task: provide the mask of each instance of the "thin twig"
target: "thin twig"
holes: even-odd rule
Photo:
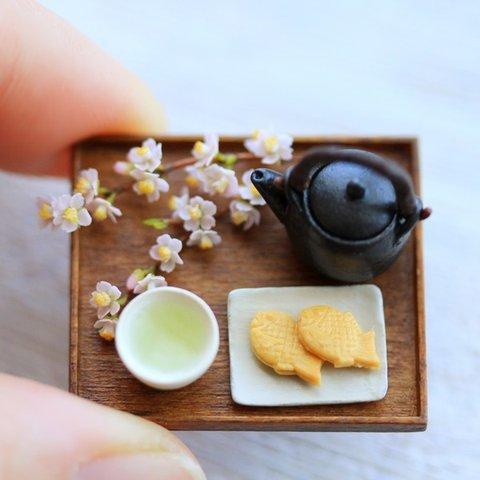
[[[167,173],[193,164],[198,160],[193,157],[189,156],[191,157],[186,157],[176,161],[166,166],[161,166],[160,169],[161,173]],[[234,153],[235,157],[236,157],[237,161],[254,160],[258,160],[258,157],[257,157],[251,153],[247,152],[241,152],[239,153]]]

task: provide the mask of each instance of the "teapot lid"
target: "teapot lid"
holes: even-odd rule
[[[329,233],[338,237],[349,240],[358,240],[367,239],[375,236],[385,229],[391,222],[396,212],[396,194],[393,184],[388,178],[365,166],[346,161],[336,161],[326,165],[317,171],[310,184],[309,191],[309,207],[315,220]]]

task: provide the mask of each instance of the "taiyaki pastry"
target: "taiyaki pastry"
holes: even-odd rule
[[[326,305],[308,307],[300,312],[298,324],[298,334],[301,344],[310,352],[324,360],[333,364],[335,368],[350,367],[378,368],[380,363],[375,346],[375,335],[374,331],[362,332],[354,316],[349,312],[343,312]]]
[[[253,352],[260,361],[274,369],[279,375],[296,375],[305,381],[316,385],[320,385],[320,371],[322,364],[322,360],[308,352],[300,343],[297,332],[297,323],[291,315],[278,311],[261,311],[256,313],[250,325],[250,336]]]

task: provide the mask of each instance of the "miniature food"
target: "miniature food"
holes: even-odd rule
[[[291,315],[278,311],[261,311],[256,313],[250,325],[250,336],[252,348],[255,354],[260,361],[274,369],[279,375],[296,375],[305,381],[316,385],[320,384],[320,371],[322,360],[308,352],[299,341],[297,333],[297,323]]]
[[[298,326],[298,335],[303,346],[310,352],[331,363],[337,368],[354,366],[355,367],[378,368],[380,363],[375,346],[375,335],[374,331],[362,332],[354,316],[349,312],[343,312],[326,305],[320,305],[307,308],[301,311]]]

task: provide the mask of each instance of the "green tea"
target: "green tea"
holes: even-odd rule
[[[201,355],[207,342],[207,326],[199,311],[184,305],[152,298],[136,311],[134,320],[131,324],[131,352],[142,364],[163,373],[170,373],[190,368],[198,359]]]

